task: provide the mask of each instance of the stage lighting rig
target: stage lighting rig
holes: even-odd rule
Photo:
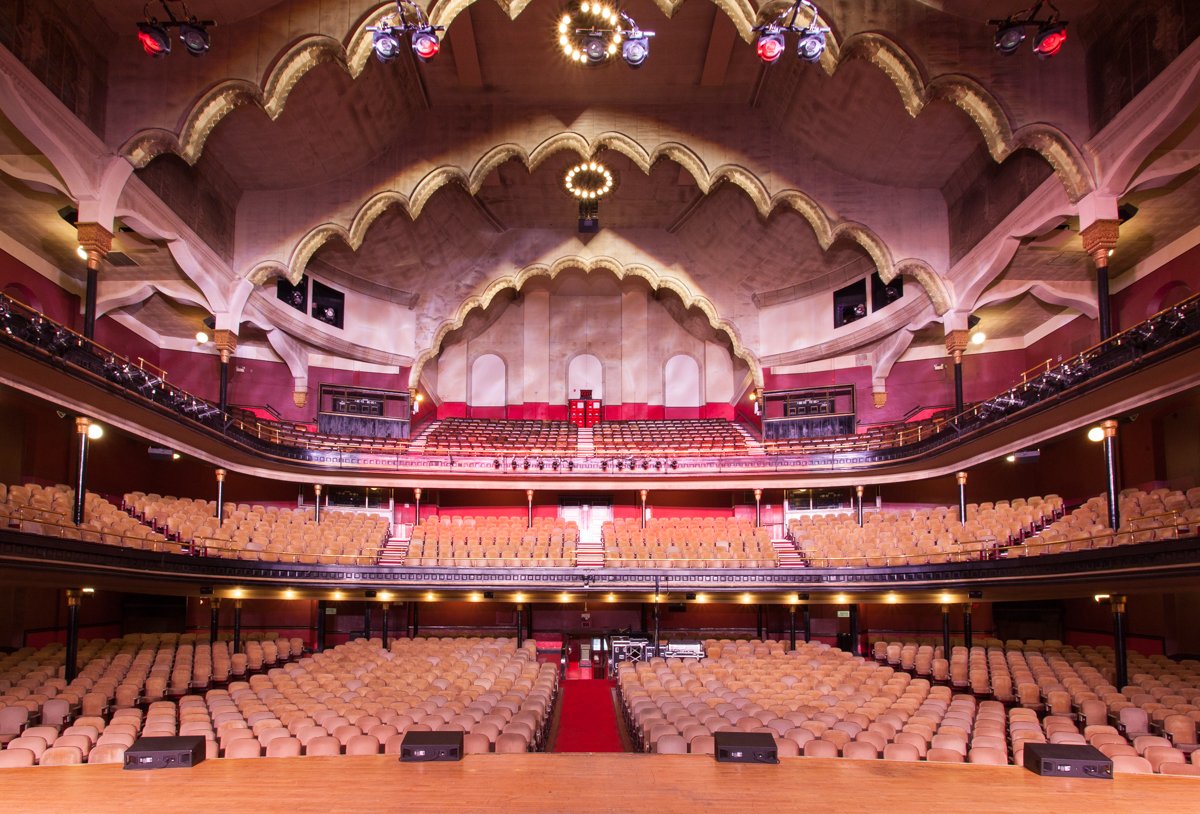
[[[826,36],[831,30],[819,24],[819,10],[808,0],[797,0],[792,5],[780,13],[773,21],[753,28],[760,35],[756,41],[756,50],[760,59],[767,64],[771,64],[779,60],[786,46],[785,33],[797,34],[796,51],[798,57],[807,62],[814,63],[819,61],[826,47]],[[806,25],[796,24],[802,10],[812,15]]]
[[[631,68],[639,68],[647,59],[649,52],[649,39],[655,36],[655,32],[641,30],[635,21],[624,12],[597,0],[585,0],[569,7],[563,11],[556,31],[558,43],[566,57],[573,62],[590,65],[604,64],[619,51],[623,60]]]
[[[1067,40],[1067,22],[1059,20],[1059,11],[1051,0],[1038,0],[1031,7],[1013,14],[1002,20],[990,20],[989,24],[996,27],[994,41],[996,50],[1003,55],[1010,56],[1016,52],[1026,37],[1026,28],[1037,28],[1033,40],[1033,51],[1040,59],[1048,59],[1058,54]],[[1044,6],[1048,7],[1050,14],[1046,19],[1040,20],[1036,18]]]
[[[137,24],[139,42],[148,55],[155,58],[164,57],[170,53],[172,44],[168,29],[175,29],[189,54],[193,56],[201,56],[209,50],[211,42],[207,29],[217,24],[211,20],[200,20],[190,13],[186,4],[179,0],[169,0],[178,3],[182,6],[183,18],[177,18],[168,5],[168,0],[158,0],[167,19],[162,21],[150,14],[150,1],[145,4],[143,10],[145,21]]]
[[[413,54],[422,62],[429,62],[440,52],[441,43],[437,33],[445,30],[444,26],[432,26],[423,9],[409,0],[397,0],[395,12],[384,17],[377,26],[369,26],[365,29],[373,33],[373,47],[376,57],[383,63],[391,62],[402,52],[401,40],[404,36],[408,36]]]

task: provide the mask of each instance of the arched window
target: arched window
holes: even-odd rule
[[[468,402],[469,406],[482,407],[503,407],[506,403],[506,365],[502,358],[494,354],[485,354],[476,358],[471,367]]]
[[[665,407],[700,407],[703,403],[700,370],[697,361],[689,355],[680,354],[669,358],[664,367],[664,383],[663,390]]]
[[[595,356],[590,354],[581,354],[571,359],[568,369],[568,398],[580,398],[581,391],[590,390],[592,399],[603,400],[604,378],[602,362]]]

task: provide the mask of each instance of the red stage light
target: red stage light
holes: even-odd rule
[[[762,61],[768,63],[774,63],[780,58],[785,48],[784,37],[780,34],[765,34],[761,34],[757,42],[757,54]]]
[[[163,56],[170,52],[170,40],[165,30],[160,26],[152,24],[139,24],[138,31],[138,39],[145,53],[153,57]]]
[[[418,34],[413,37],[412,47],[415,54],[421,61],[428,61],[435,57],[440,51],[440,42],[436,35],[426,32]]]
[[[1049,58],[1058,54],[1067,40],[1067,33],[1065,24],[1056,24],[1043,28],[1038,34],[1034,44],[1034,51],[1040,58]]]

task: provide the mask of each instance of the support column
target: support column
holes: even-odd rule
[[[415,504],[414,527],[420,525],[420,518],[421,498],[422,492],[421,488],[414,488]]]
[[[411,611],[411,637],[416,638],[419,634],[419,612],[420,604],[414,601],[410,603]]]
[[[218,467],[215,471],[217,486],[216,511],[216,519],[219,526],[223,524],[224,518],[224,484],[227,474],[226,470]]]
[[[796,612],[795,604],[789,607],[789,651],[796,651],[797,641]]]
[[[233,619],[233,629],[232,652],[235,653],[241,652],[241,637],[242,615],[243,604],[241,600],[235,600]]]
[[[314,522],[318,525],[321,521],[321,498],[322,488],[321,484],[315,484],[314,487],[315,497]]]
[[[757,638],[760,640],[764,640],[765,625],[764,618],[765,609],[763,605],[760,604],[756,606],[757,614]]]
[[[317,605],[317,617],[315,629],[315,646],[317,652],[324,652],[326,644],[326,616],[327,602],[324,600],[318,600]]]
[[[524,618],[524,603],[518,603],[516,607],[516,643],[518,651],[523,647],[525,631]]]
[[[225,329],[217,329],[214,333],[214,344],[220,355],[219,378],[219,400],[218,405],[224,419],[228,411],[228,384],[229,364],[237,345],[237,336],[232,331]]]
[[[526,639],[534,639],[534,608],[532,603],[530,603],[526,615]]]
[[[958,486],[958,500],[960,521],[964,526],[967,521],[967,509],[965,488],[967,481],[967,472],[961,471],[956,474],[956,478]]]
[[[647,523],[647,504],[648,490],[643,489],[640,491],[641,507],[641,528],[645,530]]]
[[[942,621],[942,630],[943,658],[949,660],[951,651],[951,635],[950,606],[946,604],[941,605]]]
[[[948,332],[945,337],[945,343],[948,354],[952,356],[953,364],[955,407],[955,416],[960,415],[964,409],[963,377],[962,366],[963,357],[969,343],[969,331],[965,329],[959,329]]]
[[[1081,230],[1080,235],[1084,250],[1090,255],[1096,268],[1098,317],[1101,342],[1110,338],[1115,331],[1112,324],[1109,291],[1109,256],[1117,244],[1119,236],[1119,220],[1097,220]]]
[[[1113,595],[1110,600],[1113,617],[1114,637],[1115,685],[1120,692],[1128,683],[1128,670],[1126,636],[1126,597],[1122,595]]]
[[[111,231],[97,223],[76,223],[78,244],[87,252],[87,275],[84,305],[83,335],[88,339],[94,339],[98,280],[98,273],[101,263],[111,249],[113,236]]]
[[[75,420],[75,426],[77,438],[77,458],[73,515],[73,522],[77,525],[83,524],[86,493],[86,478],[89,443],[89,431],[91,424],[89,419],[79,415]]]
[[[533,510],[532,506],[534,490],[530,489],[526,489],[527,505],[527,528],[533,528]]]
[[[389,649],[390,619],[390,603],[386,602],[382,604],[382,617],[381,632],[382,646],[385,651]]]
[[[657,594],[653,606],[653,637],[651,641],[653,656],[658,656],[660,649],[660,606]]]
[[[860,644],[859,607],[857,603],[852,603],[849,607],[849,618],[850,652],[854,655],[860,655]]]
[[[864,487],[858,484],[855,488],[857,499],[857,522],[859,527],[863,527],[864,523],[864,508],[863,503]]]
[[[219,620],[220,602],[220,598],[213,596],[210,601],[210,643],[215,644],[218,639],[220,618]]]
[[[802,621],[803,625],[803,638],[805,643],[811,642],[811,608],[807,603],[803,607]]]
[[[754,489],[755,507],[755,527],[757,528],[761,527],[761,502],[762,490],[758,488]]]
[[[972,606],[969,602],[963,605],[962,614],[964,644],[969,652],[973,645],[972,614]]]
[[[78,614],[81,601],[81,592],[76,590],[66,590],[67,608],[66,656],[65,678],[68,683],[74,681],[78,674]]]
[[[1108,521],[1115,534],[1120,528],[1120,509],[1119,505],[1120,477],[1117,458],[1118,454],[1117,443],[1117,435],[1118,423],[1115,419],[1108,419],[1100,423],[1104,433],[1103,445],[1105,469],[1106,496],[1108,507]]]
[[[370,640],[372,631],[371,606],[368,602],[364,609],[363,615],[364,637],[365,639]]]

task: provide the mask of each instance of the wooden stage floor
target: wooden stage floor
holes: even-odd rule
[[[719,764],[709,757],[626,754],[472,755],[457,763],[402,764],[393,756],[206,761],[194,768],[137,772],[110,765],[0,770],[0,810],[8,813],[167,814],[174,812],[280,812],[286,814],[354,812],[613,812],[774,814],[778,812],[940,812],[944,814],[984,814],[991,812],[1108,814],[1114,812],[1200,812],[1200,778],[1121,775],[1112,781],[1041,778],[1021,768],[803,758],[784,759],[780,765]]]

